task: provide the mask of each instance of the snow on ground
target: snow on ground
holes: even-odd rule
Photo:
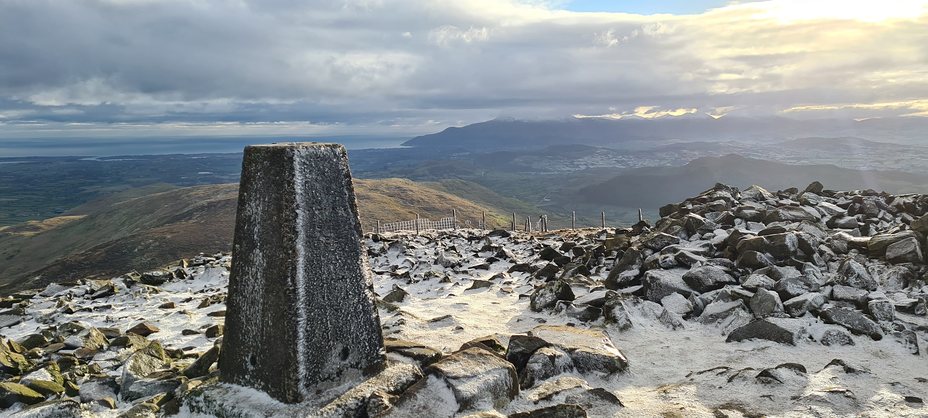
[[[627,372],[606,380],[583,376],[589,383],[606,388],[620,398],[626,407],[615,412],[616,416],[716,416],[720,413],[775,416],[846,416],[866,413],[872,416],[928,416],[928,409],[921,404],[905,402],[904,396],[928,397],[928,359],[925,354],[912,355],[890,337],[877,342],[865,337],[854,337],[855,346],[823,346],[815,342],[792,346],[760,340],[726,344],[722,328],[687,321],[685,329],[672,330],[643,311],[632,318],[634,326],[626,332],[607,326],[611,339],[629,360],[630,366]],[[395,250],[371,261],[376,273],[375,287],[378,295],[385,295],[397,284],[411,294],[399,304],[400,314],[381,313],[387,336],[415,341],[448,352],[454,351],[464,342],[493,333],[510,334],[525,333],[541,323],[561,324],[578,322],[560,314],[531,312],[528,307],[529,274],[512,272],[510,279],[496,282],[489,288],[467,290],[474,279],[487,280],[513,265],[505,261],[493,263],[490,270],[471,270],[471,274],[459,274],[432,263],[437,248],[473,248],[465,240],[451,236],[437,237],[437,244],[428,245],[430,238],[403,236],[412,257]],[[761,371],[784,363],[800,363],[808,370],[808,376],[781,384],[760,384],[754,377]],[[532,258],[536,238],[522,236],[515,240],[493,238],[521,258]],[[434,277],[407,285],[404,278],[395,279],[388,272],[392,267]],[[870,373],[848,374],[833,368],[821,371],[833,359],[840,359],[850,365],[869,369]],[[538,405],[515,401],[505,412],[533,409]],[[824,326],[816,318],[810,318],[810,328]],[[428,321],[445,315],[452,317],[436,322]],[[451,277],[450,283],[440,283],[444,276]],[[911,317],[906,319],[917,324],[920,318]],[[559,239],[544,242],[556,246]],[[842,395],[849,390],[855,399]]]
[[[467,239],[478,232],[459,233],[385,236],[386,241],[367,240],[376,293],[382,298],[398,286],[409,294],[403,300],[379,309],[385,337],[399,338],[424,344],[449,354],[469,340],[495,333],[507,335],[524,333],[543,323],[603,327],[631,364],[626,372],[606,378],[568,374],[560,377],[580,377],[591,387],[602,387],[623,401],[625,408],[598,410],[598,414],[633,417],[652,416],[928,416],[928,407],[913,400],[928,398],[928,363],[921,340],[922,354],[912,355],[890,337],[876,342],[866,337],[854,337],[855,346],[823,346],[811,341],[792,346],[765,341],[726,343],[722,328],[685,321],[685,329],[672,330],[643,309],[632,311],[632,327],[624,331],[603,324],[602,319],[586,325],[563,313],[530,311],[528,296],[539,282],[527,273],[505,273],[515,262],[503,259],[486,266],[478,266],[492,251],[473,256],[481,247],[492,245],[504,248],[520,261],[537,260],[537,249],[543,244],[557,246],[566,239],[559,235],[535,236],[520,233],[510,238]],[[92,289],[90,284],[60,289],[53,287],[32,299],[23,322],[1,330],[2,337],[17,340],[55,324],[78,320],[95,327],[116,327],[123,331],[144,320],[161,329],[149,337],[169,347],[195,353],[207,350],[214,343],[202,334],[182,335],[185,328],[201,331],[224,320],[208,314],[226,309],[221,301],[201,308],[204,299],[222,300],[228,280],[228,256],[216,264],[188,268],[189,278],[159,285],[126,287],[120,279],[111,281],[118,287],[114,295],[91,300],[87,297]],[[500,412],[509,414],[556,402],[558,398],[537,404],[531,399],[540,389],[535,386]],[[762,371],[785,363],[800,363],[808,372],[800,374],[783,367],[772,372],[783,382],[764,383],[755,377]],[[106,362],[113,355],[106,351],[93,360],[113,368],[105,369],[112,377],[121,374],[118,364]],[[117,410],[92,409],[84,416],[114,416],[131,405],[121,401]],[[63,314],[57,301],[68,298],[79,312]],[[841,366],[824,367],[835,358],[863,372],[849,373]],[[592,283],[604,279],[608,269],[591,272]],[[573,286],[578,297],[590,290],[585,286]],[[806,316],[812,330],[821,325],[814,317]],[[924,318],[910,317],[909,322],[924,322]],[[173,308],[160,307],[173,301]]]

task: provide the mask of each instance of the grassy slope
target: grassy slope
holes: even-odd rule
[[[94,276],[111,276],[135,269],[141,270],[158,267],[181,258],[198,254],[230,250],[237,197],[237,184],[188,187],[162,191],[164,187],[150,189],[156,193],[147,194],[131,191],[86,204],[69,212],[78,216],[26,226],[16,226],[0,231],[0,294],[28,288],[40,287],[51,282]],[[483,199],[476,203],[449,193],[454,188],[399,179],[365,180],[356,178],[355,185],[363,227],[368,232],[378,219],[387,222],[413,219],[417,211],[424,218],[436,219],[450,215],[452,208],[456,209],[460,220],[476,225],[483,211],[487,211],[490,225],[503,224],[507,218],[505,214],[520,204],[485,191],[479,194]],[[480,190],[478,186],[468,186],[462,183],[454,183],[456,189]],[[500,210],[491,205],[495,202],[506,203]]]

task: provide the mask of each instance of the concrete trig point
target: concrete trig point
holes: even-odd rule
[[[334,380],[346,370],[364,370],[379,366],[383,360],[383,341],[379,318],[374,303],[371,277],[361,245],[362,233],[345,148],[337,144],[305,143],[283,143],[245,147],[227,303],[226,328],[219,365],[221,381],[259,389],[284,402],[302,402],[313,395],[313,388],[320,383]]]

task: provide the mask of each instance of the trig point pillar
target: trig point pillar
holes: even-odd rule
[[[276,144],[245,147],[239,195],[223,345],[219,364],[221,381],[259,389],[284,402],[300,402],[312,396],[312,386],[334,379],[348,369],[363,370],[383,362],[383,341],[378,313],[374,305],[371,277],[361,245],[362,233],[345,148],[338,144],[302,143]]]

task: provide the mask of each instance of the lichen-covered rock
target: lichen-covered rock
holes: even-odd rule
[[[41,394],[46,397],[49,397],[62,394],[66,391],[63,385],[51,380],[31,380],[27,383],[25,383],[27,387]]]
[[[126,361],[123,366],[121,386],[121,390],[124,391],[130,387],[134,381],[144,378],[153,373],[159,370],[169,368],[171,363],[170,359],[165,352],[162,346],[157,342],[151,342],[147,347],[132,354]]]
[[[8,408],[17,403],[31,404],[35,404],[45,400],[45,396],[26,386],[12,382],[0,382],[0,408]]]
[[[20,375],[26,371],[31,367],[30,361],[20,353],[15,352],[9,348],[10,341],[5,339],[0,338],[0,372],[12,375]]]

